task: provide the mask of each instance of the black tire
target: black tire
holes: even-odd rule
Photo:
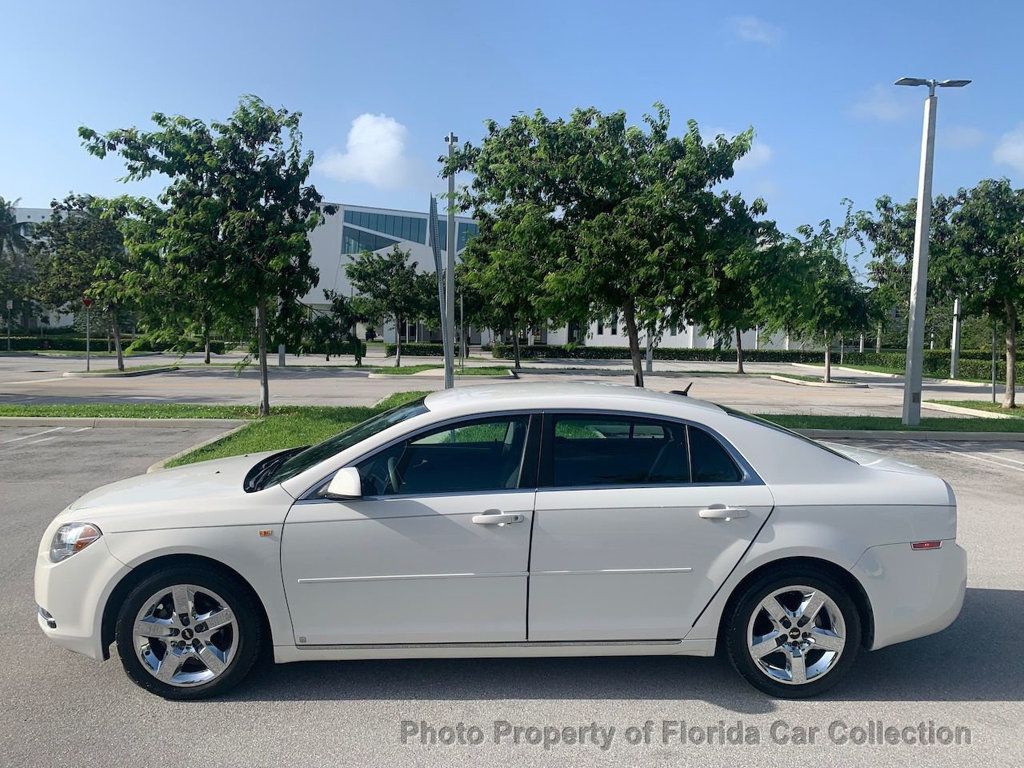
[[[125,670],[132,681],[145,690],[170,700],[194,700],[212,697],[225,693],[239,683],[250,671],[260,652],[264,636],[262,613],[250,591],[236,579],[212,567],[203,565],[185,566],[177,564],[143,579],[130,591],[119,610],[116,624],[115,637],[118,653]],[[195,585],[212,591],[221,598],[234,615],[237,632],[232,628],[233,653],[226,666],[211,681],[187,686],[170,684],[157,679],[140,660],[134,645],[134,628],[136,616],[143,608],[143,604],[159,591],[180,584]]]
[[[752,686],[776,698],[798,699],[816,696],[830,689],[841,681],[855,663],[862,640],[862,621],[855,602],[844,585],[830,574],[812,566],[793,564],[765,574],[748,585],[731,605],[723,627],[723,638],[729,659],[733,666]],[[801,684],[781,681],[773,678],[758,665],[748,648],[748,632],[752,617],[763,600],[778,590],[795,585],[804,586],[824,592],[838,608],[845,626],[845,644],[834,664],[816,677]],[[812,663],[823,656],[821,651],[804,656]],[[785,656],[781,653],[769,658],[769,662]],[[763,614],[759,622],[766,620]]]

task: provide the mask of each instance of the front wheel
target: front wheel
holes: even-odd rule
[[[837,684],[855,662],[861,639],[861,621],[855,604],[841,583],[812,569],[793,566],[781,573],[767,574],[747,587],[734,604],[725,626],[725,641],[731,663],[750,684],[764,692],[779,698],[803,698],[819,694]]]
[[[142,580],[128,595],[119,612],[115,635],[119,656],[128,675],[140,687],[168,699],[193,700],[221,694],[237,684],[250,670],[257,657],[263,633],[259,610],[249,592],[236,581],[211,567],[173,567]]]

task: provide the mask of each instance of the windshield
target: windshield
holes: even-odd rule
[[[281,483],[299,474],[330,457],[392,426],[428,411],[424,403],[424,397],[377,415],[323,442],[305,449],[284,461],[266,481],[262,487]]]

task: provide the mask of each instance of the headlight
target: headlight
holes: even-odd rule
[[[82,550],[101,537],[102,533],[98,527],[92,524],[75,522],[62,525],[56,532],[52,541],[50,549],[50,558],[52,562],[57,563],[62,561]]]

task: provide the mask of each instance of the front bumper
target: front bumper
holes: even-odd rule
[[[104,537],[100,539],[80,552],[59,563],[50,562],[47,547],[41,547],[37,557],[34,580],[35,599],[37,606],[49,615],[49,620],[41,611],[37,614],[39,626],[46,636],[61,646],[98,660],[107,657],[102,641],[102,627],[103,609],[114,587],[130,569],[110,554]]]
[[[939,550],[912,550],[909,543],[881,545],[867,549],[853,567],[853,572],[865,589],[871,605],[874,619],[873,650],[938,632],[949,626],[960,613],[966,591],[966,552],[952,539],[942,541]]]

